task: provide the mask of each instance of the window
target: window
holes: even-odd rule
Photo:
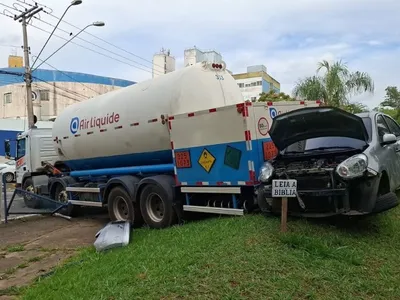
[[[40,90],[39,93],[41,102],[42,101],[48,101],[50,100],[49,97],[50,99],[49,94],[49,90]]]
[[[239,88],[243,88],[244,87],[244,83],[238,83]]]
[[[257,100],[257,97],[251,97],[251,101],[253,102]]]
[[[257,86],[257,82],[253,82],[252,81],[251,86]]]
[[[250,84],[245,84],[245,87],[250,87],[252,85]]]
[[[382,115],[378,115],[377,118],[377,129],[379,138],[382,139],[383,135],[385,134],[389,134],[390,132],[390,131],[387,126],[384,120]]]
[[[392,119],[386,116],[384,116],[384,118],[390,130],[396,137],[400,137],[400,128],[398,124]]]
[[[26,149],[25,148],[26,139],[24,138],[17,141],[17,153],[16,157],[17,159],[22,157],[25,156]]]
[[[257,81],[256,84],[258,86],[262,86],[262,81]]]
[[[5,93],[4,96],[4,104],[7,104],[12,103],[12,93]]]

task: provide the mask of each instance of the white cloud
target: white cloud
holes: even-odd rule
[[[181,66],[183,50],[194,45],[200,48],[214,48],[222,53],[230,69],[235,72],[243,72],[248,65],[265,64],[269,73],[281,83],[283,91],[289,93],[298,78],[314,74],[317,62],[323,59],[331,60],[342,59],[347,62],[351,69],[370,73],[376,83],[376,91],[374,95],[364,95],[355,99],[374,107],[382,99],[386,85],[400,85],[396,80],[400,63],[396,56],[399,52],[400,24],[398,17],[400,2],[393,0],[326,0],[322,1],[308,0],[290,0],[275,2],[256,0],[206,0],[194,2],[181,0],[157,1],[120,0],[116,1],[83,0],[83,4],[71,8],[64,19],[80,27],[100,19],[106,23],[105,28],[87,28],[90,32],[137,55],[144,57],[146,61],[111,47],[88,35],[82,34],[81,37],[120,54],[126,57],[118,59],[147,70],[146,72],[70,44],[48,61],[59,69],[78,71],[123,78],[139,81],[151,77],[151,56],[163,46],[171,48],[172,52],[177,58],[177,67]],[[21,45],[21,28],[19,23],[0,15],[0,28],[8,28],[0,35],[0,45]],[[28,28],[31,49],[34,54],[38,52],[48,35],[33,28]],[[70,2],[65,0],[38,1],[52,8],[55,15],[60,16]],[[41,58],[46,57],[65,41],[53,37]],[[5,64],[11,49],[7,47],[0,47],[0,64]],[[58,21],[47,14],[41,14],[41,20],[54,24]],[[51,32],[52,28],[35,19],[33,24]],[[76,33],[76,29],[61,22],[60,28]],[[76,39],[78,43],[94,49],[94,46]],[[97,48],[95,50],[111,56],[116,56]],[[57,31],[58,35],[68,38],[68,34]],[[5,4],[12,5],[13,1],[3,0]],[[138,66],[134,61],[143,64]]]

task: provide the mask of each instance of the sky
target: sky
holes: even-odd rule
[[[392,0],[283,0],[279,1],[259,0],[217,0],[189,1],[179,0],[159,1],[117,0],[113,1],[84,0],[81,5],[70,7],[63,20],[81,28],[95,21],[105,21],[105,27],[89,27],[85,31],[106,41],[106,43],[84,32],[73,41],[78,44],[116,59],[112,59],[70,43],[47,62],[58,70],[81,72],[126,79],[138,82],[151,78],[151,57],[163,47],[169,49],[176,60],[177,68],[183,67],[183,54],[185,49],[195,46],[200,49],[213,49],[221,53],[228,69],[236,73],[246,72],[246,66],[264,64],[267,68],[267,72],[281,83],[281,91],[290,94],[298,79],[315,74],[318,62],[322,60],[334,61],[340,59],[347,63],[351,71],[368,72],[375,82],[375,93],[357,96],[350,99],[374,108],[383,100],[386,86],[400,86],[400,1]],[[22,55],[22,31],[21,24],[0,14],[0,66],[6,67],[9,53]],[[28,25],[29,44],[33,55],[37,55],[49,34]],[[48,0],[37,2],[46,6],[44,10],[60,18],[70,0]],[[58,20],[46,13],[40,13],[37,19],[33,19],[32,25],[47,31],[53,30],[47,23],[55,25]],[[43,60],[66,41],[53,36],[40,57]],[[76,34],[79,30],[61,21],[56,35],[68,39],[70,33]],[[31,4],[32,0],[0,0],[4,4],[11,6],[15,3],[25,2]],[[6,7],[0,5],[0,13]]]

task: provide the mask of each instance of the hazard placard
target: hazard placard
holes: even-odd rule
[[[201,154],[201,155],[198,160],[198,163],[202,166],[204,170],[208,173],[210,172],[216,160],[216,158],[206,149],[204,149]]]

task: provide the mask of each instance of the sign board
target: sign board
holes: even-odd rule
[[[297,180],[293,179],[290,179],[286,180],[273,180],[272,183],[272,197],[287,198],[292,197],[296,197],[297,189]]]
[[[201,155],[198,160],[198,162],[204,169],[208,174],[211,170],[215,162],[216,158],[206,149],[204,149],[201,154]]]

